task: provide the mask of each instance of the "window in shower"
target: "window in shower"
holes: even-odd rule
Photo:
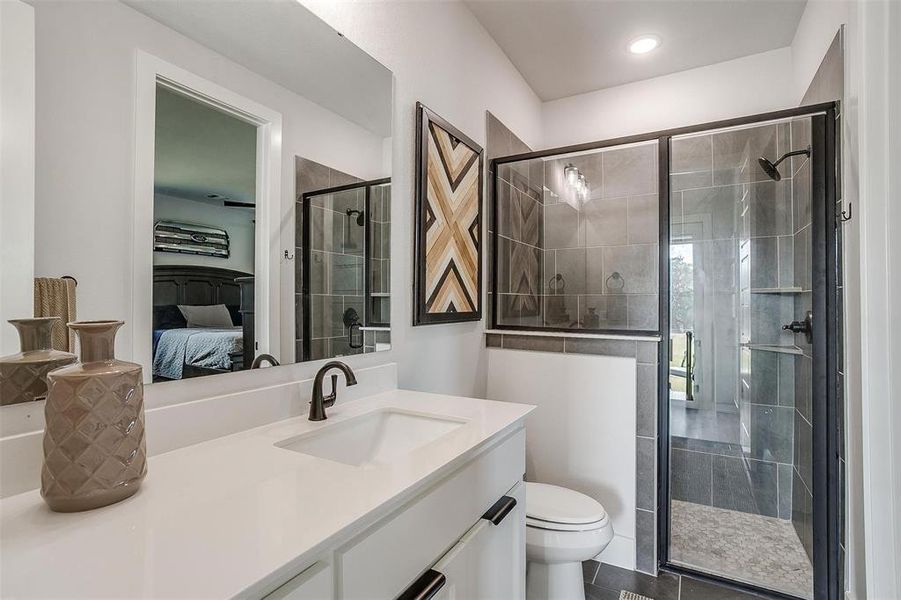
[[[493,328],[612,333],[632,332],[658,333],[660,208],[658,189],[658,141],[654,140],[633,144],[604,147],[582,152],[539,156],[517,160],[498,159],[495,170],[495,207],[491,229],[493,274],[489,301]]]
[[[804,329],[813,304],[812,243],[813,164],[810,155],[812,117],[805,117],[672,137],[670,147],[670,295],[669,486],[669,561],[674,565],[802,598],[813,598],[813,430],[812,389],[813,347],[805,334],[790,329]],[[797,152],[771,170],[778,157]],[[676,374],[690,371],[681,382]]]
[[[693,305],[694,275],[693,244],[678,243],[674,240],[670,247],[671,307],[670,319],[671,323],[669,385],[672,398],[692,402],[694,395],[694,375],[693,368],[696,358],[693,335],[694,324]]]

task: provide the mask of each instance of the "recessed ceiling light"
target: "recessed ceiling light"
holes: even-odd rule
[[[660,44],[660,38],[652,35],[644,35],[646,36],[641,36],[633,40],[629,45],[629,51],[634,54],[645,54],[657,48]]]

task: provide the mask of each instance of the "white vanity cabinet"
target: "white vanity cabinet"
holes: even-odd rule
[[[327,562],[319,561],[307,568],[267,596],[265,600],[317,600],[333,597],[333,570]]]
[[[520,599],[525,597],[525,486],[521,483],[504,498],[515,502],[515,506],[508,504],[509,512],[494,520],[482,519],[449,551],[428,572],[434,573],[444,580],[432,585],[438,589],[433,600],[477,600]]]
[[[525,571],[525,501],[522,480],[525,468],[525,431],[519,428],[493,441],[472,459],[450,471],[441,479],[404,502],[392,512],[323,556],[319,561],[271,593],[266,600],[390,600],[397,598],[493,599],[500,598],[514,600],[524,597]],[[323,578],[303,579],[308,570],[317,568],[316,575],[328,572],[328,588],[321,587]],[[428,588],[431,578],[441,579],[440,583]]]

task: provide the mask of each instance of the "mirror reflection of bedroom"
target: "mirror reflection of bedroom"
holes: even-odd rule
[[[254,358],[254,297],[256,153],[257,135],[256,126],[158,83],[156,95],[153,260],[153,381],[169,381],[248,369]]]

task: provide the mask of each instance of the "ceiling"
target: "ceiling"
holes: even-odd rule
[[[239,64],[382,137],[391,137],[393,75],[389,70],[337,32],[295,0],[240,1],[224,2],[166,0],[122,0],[129,6],[170,28],[206,46]]]
[[[219,206],[226,200],[248,203],[255,203],[256,145],[256,127],[209,106],[158,86],[156,104],[154,187],[157,192],[181,198],[206,202]],[[217,194],[218,198],[209,198],[209,194]]]
[[[465,0],[466,4],[503,50],[539,97],[546,101],[704,66],[790,45],[807,0],[611,0],[607,1],[565,0]],[[645,55],[632,55],[627,49],[630,41],[644,34],[658,35],[663,42],[657,49]]]

